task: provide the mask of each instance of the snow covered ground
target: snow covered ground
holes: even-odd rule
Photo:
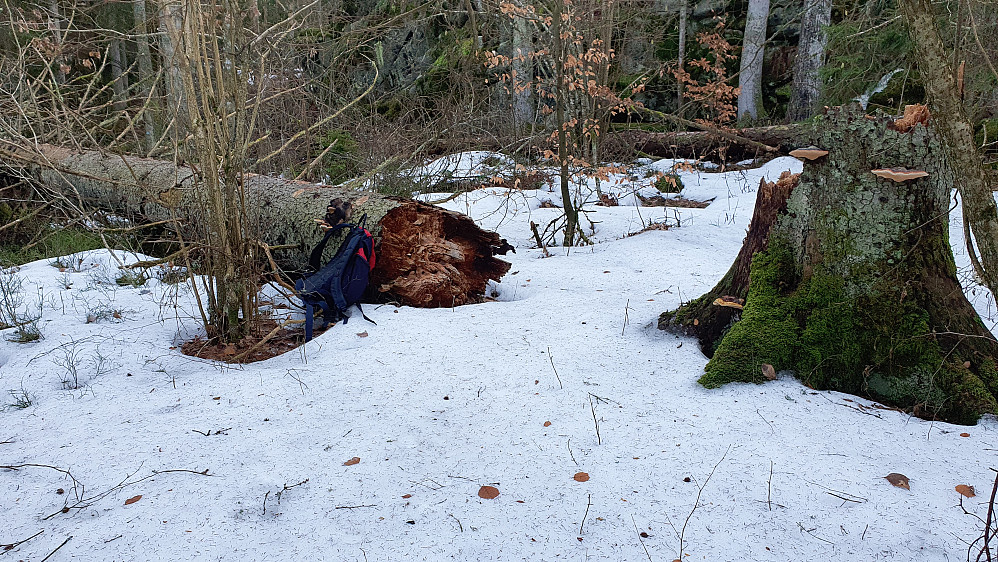
[[[510,273],[494,287],[496,301],[451,309],[365,308],[377,326],[358,320],[334,327],[298,352],[238,368],[183,356],[176,346],[199,331],[192,297],[185,287],[152,280],[137,288],[116,286],[117,264],[105,250],[67,258],[65,273],[42,261],[20,267],[26,306],[42,300],[41,341],[25,345],[0,339],[0,386],[7,403],[31,401],[0,413],[0,465],[24,465],[16,470],[0,470],[0,545],[31,539],[1,554],[17,560],[57,560],[608,560],[612,561],[733,560],[964,560],[983,523],[963,511],[955,485],[974,485],[980,495],[962,502],[967,511],[984,517],[998,446],[998,422],[990,416],[973,427],[925,422],[845,394],[812,391],[788,377],[763,385],[734,384],[711,392],[695,384],[706,362],[695,342],[655,330],[657,315],[708,290],[732,263],[750,219],[759,178],[801,168],[795,159],[777,159],[756,170],[724,173],[681,172],[687,198],[716,200],[706,209],[641,208],[635,205],[633,193],[654,194],[644,168],[613,176],[602,188],[619,196],[621,207],[592,207],[596,245],[542,254],[533,247],[528,222],[548,223],[560,210],[540,207],[544,200],[560,203],[555,191],[477,190],[445,204],[470,214],[517,246]],[[967,279],[968,293],[993,326],[994,299]],[[907,475],[911,490],[895,487],[883,478],[891,472]],[[466,172],[486,159],[479,152],[457,159]],[[958,261],[966,271],[960,228],[951,229]],[[636,234],[652,220],[681,226]],[[494,500],[478,497],[483,484],[499,490]],[[670,161],[645,164],[666,171]]]

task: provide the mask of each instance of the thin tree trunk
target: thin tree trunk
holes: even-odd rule
[[[799,42],[794,67],[794,77],[787,117],[788,121],[800,121],[811,117],[814,113],[817,102],[821,94],[822,85],[819,73],[824,63],[825,50],[828,38],[826,29],[830,22],[832,4],[831,0],[805,0],[805,9],[802,15]]]
[[[57,55],[52,61],[54,69],[54,76],[57,84],[61,85],[65,83],[66,77],[66,73],[63,67],[63,45],[62,18],[58,0],[49,0],[48,7],[49,12],[48,17],[48,28],[52,35],[52,39],[55,46]]]
[[[679,21],[678,56],[677,64],[679,69],[684,69],[688,20],[688,6],[689,0],[681,0],[680,8]],[[684,93],[684,85],[682,81],[677,81],[677,116],[683,117]]]
[[[739,80],[738,119],[759,119],[762,114],[761,86],[767,26],[770,8],[770,0],[749,0],[741,58]]]
[[[984,171],[982,158],[974,142],[972,126],[962,103],[954,71],[947,59],[947,54],[935,24],[932,6],[925,0],[900,0],[900,6],[915,47],[917,63],[929,98],[934,126],[940,131],[952,168],[957,172],[955,184],[962,199],[964,216],[972,235],[967,237],[968,252],[975,256],[974,243],[979,250],[982,281],[994,294],[998,294],[998,213],[988,176]]]
[[[183,6],[179,0],[159,0],[159,31],[162,66],[165,72],[166,95],[168,111],[167,115],[171,117],[173,123],[169,131],[176,146],[184,135],[186,130],[184,124],[186,119],[184,109],[184,84],[177,56],[177,50],[182,47],[178,44],[182,39],[184,15]]]
[[[476,50],[481,48],[480,36],[477,21],[477,16],[475,8],[470,0],[465,0],[465,6],[468,17],[468,22],[473,41],[473,45]]]
[[[568,125],[566,121],[566,96],[567,86],[565,72],[565,59],[567,55],[562,36],[562,26],[563,0],[554,0],[553,20],[552,27],[556,81],[555,93],[556,97],[556,125],[558,129],[558,155],[560,163],[560,189],[563,208],[566,218],[563,245],[571,247],[574,243],[578,220],[578,212],[574,207],[570,185],[568,142]]]
[[[110,42],[108,52],[109,62],[112,84],[112,89],[114,96],[114,110],[120,112],[126,110],[127,102],[128,80],[125,71],[127,65],[124,59],[124,50],[121,46],[121,41],[116,39]]]
[[[148,34],[147,15],[145,0],[132,0],[133,15],[136,33],[136,47],[139,76],[137,82],[143,105],[148,98],[156,99],[154,91],[156,87]],[[154,110],[147,107],[143,112],[142,116],[144,129],[143,133],[145,153],[149,153],[155,145],[157,136],[155,121]],[[153,102],[150,106],[155,107]]]
[[[535,123],[535,112],[532,92],[534,85],[532,52],[532,31],[529,22],[523,17],[514,17],[512,23],[512,91],[512,99],[514,123],[518,126]]]

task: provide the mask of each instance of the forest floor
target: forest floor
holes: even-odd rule
[[[635,195],[655,196],[651,170],[668,171],[673,161],[643,162],[600,184],[619,206],[589,206],[593,246],[535,250],[529,221],[544,225],[560,213],[556,190],[479,189],[444,203],[497,231],[517,248],[510,272],[491,288],[491,301],[447,310],[368,305],[364,310],[378,325],[358,319],[332,328],[299,350],[266,361],[234,366],[191,358],[178,348],[201,330],[190,288],[154,278],[137,287],[116,285],[117,263],[106,250],[66,257],[54,268],[49,260],[24,265],[18,272],[26,308],[42,311],[40,341],[24,344],[0,339],[0,389],[8,406],[0,415],[0,464],[18,469],[0,469],[0,543],[12,560],[63,560],[570,560],[951,561],[967,559],[968,544],[980,537],[997,461],[998,421],[990,415],[972,427],[925,421],[854,396],[810,390],[788,375],[763,385],[735,384],[709,391],[695,384],[706,362],[695,341],[656,330],[657,316],[710,289],[732,263],[746,231],[760,178],[801,169],[798,161],[782,157],[753,170],[681,172],[686,200],[713,201],[705,208],[641,207]],[[954,216],[951,239],[968,294],[990,327],[996,325],[994,299],[968,277],[959,216]],[[469,153],[448,162],[450,176],[489,177],[496,155]],[[898,488],[883,478],[892,472],[906,475],[910,489]],[[962,498],[957,485],[976,486],[978,497]],[[496,489],[498,497],[482,498],[483,485]],[[116,252],[126,262],[140,257]]]

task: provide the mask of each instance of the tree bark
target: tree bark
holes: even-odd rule
[[[977,272],[993,294],[998,294],[998,210],[992,192],[989,178],[984,169],[982,157],[974,141],[973,129],[964,107],[953,69],[948,62],[945,49],[935,24],[932,6],[925,0],[899,0],[915,48],[917,63],[928,95],[934,125],[941,135],[952,167],[956,172],[955,184],[961,196],[964,209],[964,218],[971,234],[966,241],[971,256],[976,256],[975,243],[980,252],[980,267]]]
[[[686,46],[686,39],[688,24],[688,8],[689,0],[680,0],[679,26],[678,47],[678,54],[677,65],[679,69],[684,69]],[[677,108],[676,113],[679,117],[683,117],[684,111],[684,93],[682,81],[677,81]]]
[[[762,115],[761,87],[767,24],[769,16],[770,4],[769,0],[749,0],[748,9],[744,33],[739,76],[738,119],[757,119]]]
[[[176,51],[184,47],[180,44],[183,36],[184,18],[183,6],[180,0],[159,0],[159,30],[162,65],[165,74],[166,94],[167,105],[169,109],[166,113],[173,118],[169,129],[176,146],[186,133],[186,123],[183,79]]]
[[[532,92],[535,86],[533,74],[532,43],[532,29],[526,18],[517,16],[512,19],[512,71],[511,82],[513,115],[515,125],[519,126],[533,124],[535,120],[535,110]]]
[[[138,84],[142,102],[151,97],[155,99],[154,91],[156,87],[148,34],[147,14],[145,0],[132,0],[133,16],[135,24],[137,52],[136,56],[138,64],[139,75]],[[143,148],[147,154],[154,148],[157,139],[154,114],[147,107],[142,114],[144,128],[143,133],[144,144]],[[155,108],[155,102],[151,105]]]
[[[121,40],[115,39],[110,42],[108,52],[109,64],[112,82],[112,90],[114,94],[114,106],[115,111],[124,111],[127,106],[127,99],[128,83],[126,71],[127,65],[124,56],[124,51],[121,44]]]
[[[493,256],[510,248],[496,233],[482,230],[467,216],[415,201],[392,198],[372,193],[246,173],[244,179],[250,225],[264,244],[287,247],[273,251],[280,266],[290,272],[304,269],[309,253],[322,235],[313,219],[324,217],[328,202],[335,197],[354,204],[353,219],[368,214],[368,227],[378,242],[372,287],[380,298],[418,307],[448,307],[482,300],[489,280],[499,280],[511,265]],[[94,151],[81,152],[42,144],[36,153],[0,151],[0,166],[18,175],[25,175],[85,208],[97,208],[137,221],[178,221],[181,231],[190,234],[206,218],[199,215],[201,191],[195,183],[196,175],[191,168],[159,160],[99,153]],[[331,240],[328,251],[335,252],[339,241]]]
[[[615,134],[636,150],[648,155],[666,158],[706,158],[715,161],[738,161],[773,153],[758,146],[745,143],[737,143],[707,131],[651,132],[636,130],[619,132]],[[803,128],[794,124],[738,129],[729,132],[749,141],[778,149],[777,154],[785,154],[791,150],[805,146],[802,136]]]
[[[984,326],[961,290],[948,241],[948,204],[954,174],[936,135],[920,124],[907,133],[892,130],[892,118],[869,119],[857,110],[833,110],[817,118],[809,134],[812,143],[831,152],[826,158],[806,163],[797,185],[761,189],[747,241],[728,274],[707,294],[660,318],[659,327],[697,336],[710,359],[700,383],[711,388],[733,381],[764,382],[763,365],[791,371],[808,386],[868,396],[925,417],[972,424],[981,414],[998,412],[998,342]],[[903,167],[923,169],[930,176],[901,183],[876,177],[871,169]],[[719,297],[745,298],[744,310],[714,304]]]
[[[828,38],[826,28],[830,24],[832,4],[831,0],[805,0],[805,9],[801,19],[800,37],[794,67],[794,74],[791,97],[788,109],[787,121],[800,121],[810,118],[814,113],[821,91],[822,84],[819,72],[824,63],[825,50]]]

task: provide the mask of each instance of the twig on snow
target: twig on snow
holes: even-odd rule
[[[632,524],[633,524],[640,543],[649,561],[649,562],[653,562],[649,552],[642,539],[641,534],[636,525],[633,515],[632,516]]]
[[[799,522],[797,522],[800,531],[806,533],[816,539],[830,544],[834,545],[835,543],[823,538],[816,535],[812,532],[816,529],[807,529]]]
[[[771,460],[770,472],[768,481],[767,502],[769,511],[772,511],[771,491],[772,487],[773,466],[773,461]]]
[[[770,428],[773,433],[776,434],[775,430],[772,425],[761,413],[757,407],[756,412]]]
[[[583,528],[591,506],[591,492],[588,496],[587,506],[581,523],[580,528],[579,534],[582,535],[583,533]]]
[[[45,562],[74,537],[69,535],[63,542],[44,558],[43,558],[41,562]]]
[[[682,559],[685,542],[685,534],[688,524],[699,507],[702,494],[719,465],[721,464],[730,450],[731,446],[730,444],[725,452],[709,473],[702,486],[698,484],[698,491],[693,508],[687,516],[679,535],[680,544],[679,553],[677,558]]]
[[[567,447],[569,451],[571,457],[574,463],[578,466],[578,463],[574,456],[574,454],[570,446],[570,437],[567,442]]]
[[[0,549],[5,553],[8,551],[12,550],[18,546],[27,542],[40,535],[44,533],[44,529],[39,531],[33,535],[27,538],[13,543],[5,544],[0,544]]]
[[[589,392],[589,401],[593,418],[594,419],[595,429],[598,441],[598,445],[601,445],[601,439],[599,426],[592,399],[593,395]]]
[[[558,380],[560,388],[563,389],[563,385],[554,363],[553,361],[553,357],[551,354],[550,347],[547,348],[548,352],[549,360],[557,380]]]

